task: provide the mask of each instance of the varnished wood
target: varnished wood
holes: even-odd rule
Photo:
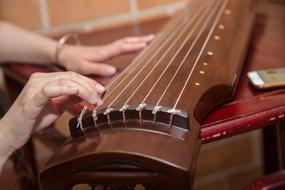
[[[243,190],[281,190],[285,189],[285,171],[283,170],[276,172],[266,176],[260,177],[262,178],[252,180],[247,186],[242,189]]]
[[[98,113],[102,112],[95,128],[91,115],[87,113],[83,120],[84,134],[76,128],[77,118],[71,119],[70,126],[73,131],[73,135],[50,160],[46,168],[41,175],[42,189],[68,189],[77,184],[85,183],[89,184],[118,185],[131,185],[142,184],[146,187],[154,189],[188,189],[192,188],[195,172],[196,162],[199,154],[200,144],[199,136],[200,126],[199,122],[217,105],[229,100],[232,96],[242,63],[246,49],[253,17],[253,10],[252,1],[244,0],[219,0],[203,1],[196,1],[182,13],[175,18],[164,29],[154,42],[110,85],[104,99],[104,104],[98,108]],[[167,91],[159,103],[162,107],[163,111],[158,112],[159,123],[153,122],[151,111],[156,105],[161,94],[172,79],[185,55],[192,45],[193,49],[187,57],[181,71],[173,80]],[[172,58],[175,58],[169,70],[161,77],[161,81],[155,90],[151,92],[145,102],[149,107],[142,110],[142,121],[135,109],[142,101]],[[104,112],[110,107],[118,110],[127,103],[132,107],[125,111],[125,122],[120,111],[110,112],[110,124]],[[183,44],[189,33],[193,34],[186,42],[175,57],[179,44]],[[172,108],[182,110],[181,114],[173,115],[168,112]],[[188,123],[181,124],[181,118],[187,118]],[[169,123],[172,116],[176,118],[173,123]],[[138,86],[142,87],[136,91]],[[162,63],[157,67],[158,62]]]

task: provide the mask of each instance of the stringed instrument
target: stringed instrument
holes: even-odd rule
[[[199,138],[200,124],[210,111],[216,106],[230,100],[232,98],[248,45],[252,23],[254,16],[254,2],[249,0],[192,0],[185,9],[171,20],[162,30],[151,44],[114,80],[109,85],[103,98],[104,104],[91,111],[85,107],[79,116],[70,120],[70,127],[71,135],[53,156],[40,176],[41,183],[44,190],[55,190],[70,189],[77,184],[88,184],[94,189],[98,185],[111,189],[133,189],[139,184],[143,185],[146,189],[181,190],[191,189],[193,185],[197,161],[201,144]]]

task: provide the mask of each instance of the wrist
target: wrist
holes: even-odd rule
[[[61,47],[61,49],[59,50],[55,59],[56,60],[56,64],[57,64],[65,68],[66,68],[67,57],[69,56],[66,55],[66,51],[68,51],[69,47],[69,45],[64,45],[66,46]]]
[[[81,43],[79,39],[77,34],[67,34],[58,40],[56,47],[54,55],[54,62],[60,65],[65,66],[65,62],[63,50],[64,51],[71,45],[67,45],[67,41],[70,39],[72,39],[74,41],[75,45],[80,45]]]

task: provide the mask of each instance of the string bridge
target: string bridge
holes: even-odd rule
[[[189,114],[185,111],[162,106],[150,106],[145,104],[141,104],[137,106],[126,105],[119,107],[115,107],[103,109],[99,109],[95,112],[87,113],[80,119],[80,124],[78,124],[78,118],[74,118],[70,120],[70,125],[69,123],[71,134],[72,136],[88,128],[98,129],[101,127],[105,128],[106,127],[124,127],[128,126],[128,122],[133,122],[131,123],[137,122],[141,124],[144,122],[152,123],[155,125],[159,124],[167,126],[171,125],[172,127],[176,127],[181,128],[186,130],[190,130],[189,123]],[[169,123],[171,120],[171,124]]]

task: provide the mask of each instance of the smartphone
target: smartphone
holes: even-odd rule
[[[280,68],[274,69],[263,70],[248,72],[247,75],[249,79],[255,88],[260,89],[268,89],[272,88],[285,87],[285,66],[284,68]]]

